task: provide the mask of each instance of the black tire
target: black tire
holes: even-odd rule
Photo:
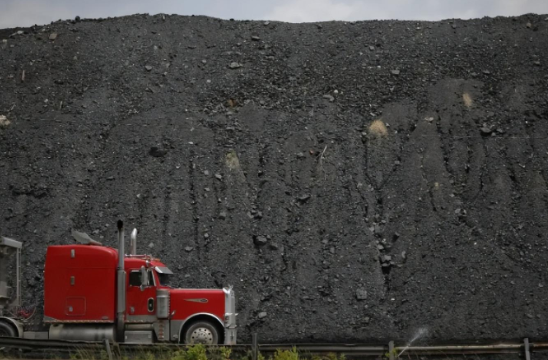
[[[219,344],[220,337],[218,328],[211,322],[206,320],[202,320],[194,323],[187,327],[183,335],[184,343],[187,344],[198,344],[198,343],[210,345],[214,345]]]
[[[17,330],[10,324],[4,321],[0,321],[0,337],[17,337]]]

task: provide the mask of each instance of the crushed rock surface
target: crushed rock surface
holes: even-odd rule
[[[174,286],[215,288],[232,284],[237,294],[241,342],[249,342],[251,332],[258,331],[262,342],[407,340],[418,328],[426,327],[431,341],[542,338],[548,333],[547,231],[548,227],[548,23],[545,16],[529,16],[432,22],[380,21],[292,24],[276,22],[228,21],[204,17],[138,15],[111,19],[63,21],[27,29],[0,29],[0,233],[24,242],[24,303],[41,307],[43,266],[46,245],[74,243],[69,234],[73,227],[110,246],[116,246],[115,221],[120,218],[139,230],[138,250],[160,256],[176,274]]]

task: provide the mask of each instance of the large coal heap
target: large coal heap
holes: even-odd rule
[[[424,326],[431,340],[543,338],[548,331],[547,231],[548,125],[548,22],[545,16],[428,22],[378,21],[305,24],[224,20],[202,17],[138,15],[104,20],[64,21],[26,29],[0,30],[0,163],[0,233],[24,241],[24,300],[27,305],[41,305],[43,260],[47,245],[72,243],[70,229],[77,229],[106,244],[116,246],[115,223],[120,217],[140,230],[138,250],[160,256],[177,274],[174,284],[183,287],[218,287],[233,284],[238,297],[240,341],[249,341],[251,331],[257,331],[264,342],[293,341],[360,341],[405,339]]]

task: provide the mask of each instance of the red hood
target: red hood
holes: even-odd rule
[[[171,320],[184,320],[193,315],[202,313],[211,314],[218,318],[222,323],[224,322],[225,308],[225,294],[223,290],[209,289],[168,289],[170,292],[170,312],[176,311]]]

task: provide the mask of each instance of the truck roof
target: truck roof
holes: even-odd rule
[[[107,246],[89,245],[73,244],[75,245],[56,245],[48,246],[46,259],[46,263],[49,268],[63,267],[67,267],[66,259],[67,255],[79,259],[73,266],[77,264],[77,267],[94,268],[109,268],[117,266],[118,256],[118,250]],[[146,265],[147,260],[152,267],[156,267],[165,268],[166,266],[160,260],[149,255],[126,255],[124,261],[124,269],[136,269]]]

